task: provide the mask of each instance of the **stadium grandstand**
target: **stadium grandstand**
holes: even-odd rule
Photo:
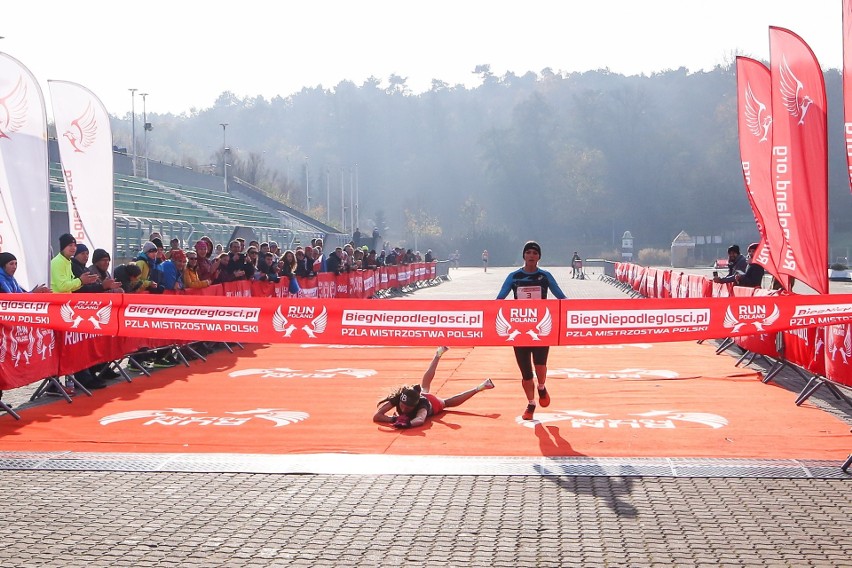
[[[147,162],[147,177],[134,174],[132,156],[120,151],[113,151],[115,239],[114,248],[116,261],[135,257],[152,232],[160,232],[167,241],[178,237],[184,247],[190,247],[200,236],[207,235],[215,242],[225,245],[237,234],[249,240],[276,241],[283,250],[291,249],[316,237],[323,238],[327,248],[348,243],[348,236],[321,222],[273,199],[262,190],[236,177],[229,178],[227,191],[222,177],[198,172],[188,168],[152,161]],[[49,151],[51,243],[68,230],[67,200],[56,140],[50,140]]]

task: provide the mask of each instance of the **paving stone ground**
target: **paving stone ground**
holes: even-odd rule
[[[127,567],[417,566],[488,567],[707,567],[852,566],[852,478],[828,479],[495,476],[311,475],[0,470],[0,484],[4,489],[0,535],[1,566]],[[487,274],[465,268],[450,273],[453,281],[415,293],[415,298],[493,297],[509,269],[491,268]],[[622,297],[621,293],[594,277],[584,281],[571,280],[567,270],[553,271],[570,297]],[[848,412],[820,394],[813,400],[852,424]],[[26,401],[32,387],[9,392],[3,400]],[[791,391],[802,387],[789,377]]]

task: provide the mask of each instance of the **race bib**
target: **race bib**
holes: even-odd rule
[[[517,299],[529,299],[538,300],[542,299],[542,288],[539,286],[519,286],[517,289]]]

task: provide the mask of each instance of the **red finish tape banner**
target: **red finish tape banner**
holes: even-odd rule
[[[518,345],[529,346],[681,341],[772,333],[797,328],[817,327],[852,322],[852,295],[793,295],[717,298],[516,301],[508,300],[407,301],[289,297],[260,298],[243,296],[245,290],[235,287],[230,290],[236,296],[158,295],[87,295],[83,300],[76,294],[19,294],[0,300],[0,321],[7,326],[24,325],[67,332],[159,339],[256,342],[339,343],[401,345]],[[348,283],[351,293],[361,289]]]

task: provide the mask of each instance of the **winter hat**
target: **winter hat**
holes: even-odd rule
[[[92,256],[92,263],[96,263],[105,258],[110,259],[109,253],[103,249],[98,248],[93,251]]]
[[[14,260],[17,260],[15,256],[11,253],[7,252],[2,252],[0,255],[0,269],[5,268],[6,264]]]
[[[151,242],[159,249],[164,247],[162,240],[159,238],[154,238],[149,242]]]
[[[144,242],[142,249],[142,253],[146,254],[150,252],[155,252],[157,251],[157,247],[153,242],[149,241],[145,243]]]
[[[523,248],[523,253],[526,253],[526,251],[531,249],[537,251],[540,257],[541,255],[541,248],[539,244],[537,242],[533,241],[529,241],[527,242],[526,242]]]
[[[60,249],[64,249],[73,243],[76,244],[76,240],[74,236],[70,234],[66,233],[59,236],[59,241]]]
[[[88,247],[84,244],[81,243],[76,245],[75,256],[84,252],[89,252],[89,251]]]
[[[175,261],[186,261],[187,257],[183,250],[177,249],[172,251],[170,255],[170,259],[174,262]]]

